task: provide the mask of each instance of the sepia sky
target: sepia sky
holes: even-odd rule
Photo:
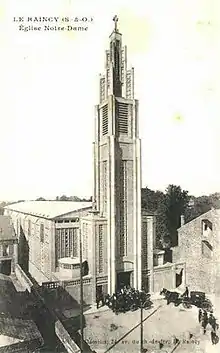
[[[220,12],[220,4],[218,0],[110,0],[18,0],[0,0],[0,36],[1,50],[0,83],[1,90],[0,101],[1,112],[0,161],[1,174],[0,183],[0,200],[30,199],[38,197],[54,197],[61,194],[84,196],[90,196],[92,192],[92,150],[94,115],[94,105],[98,103],[99,91],[98,78],[104,67],[104,52],[108,47],[108,39],[113,27],[112,17],[117,14],[119,18],[119,28],[123,36],[123,44],[128,45],[128,61],[135,69],[135,94],[140,103],[140,136],[142,140],[142,184],[151,188],[163,190],[171,183],[180,185],[191,193],[196,195],[220,191],[220,21],[217,17]],[[88,16],[94,18],[87,32],[24,32],[18,30],[18,24],[12,21],[14,16]]]

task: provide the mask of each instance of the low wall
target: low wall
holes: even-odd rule
[[[60,321],[58,319],[55,324],[55,332],[57,336],[63,344],[66,349],[68,353],[80,353],[81,351],[81,350],[71,337]]]
[[[64,280],[58,280],[58,278],[54,276],[53,275],[54,281],[46,281],[42,283],[42,287],[46,287],[51,289],[56,288],[61,285],[73,298],[79,302],[80,302],[80,278]],[[93,282],[92,278],[90,275],[83,277],[83,299],[84,303],[90,305],[90,304],[94,304],[96,299],[95,296],[95,291]]]
[[[85,304],[94,304],[93,293],[92,283],[83,281],[83,300]],[[63,283],[63,286],[66,290],[73,298],[79,302],[80,302],[80,283],[74,284],[73,284],[66,282],[67,283]]]
[[[172,265],[168,266],[160,266],[154,267],[154,292],[156,293],[160,292],[162,288],[170,289],[174,289],[175,287],[175,272]]]
[[[47,282],[51,280],[50,279],[46,277],[44,273],[37,268],[30,260],[29,263],[29,272],[31,275],[38,283],[40,286],[43,282]]]
[[[24,288],[26,288],[31,294],[31,290],[33,286],[33,284],[25,273],[22,269],[18,264],[16,264],[15,269],[15,273],[17,278]]]
[[[42,289],[46,288],[51,289],[55,289],[59,287],[60,285],[61,287],[61,285],[60,281],[53,281],[49,282],[43,282],[42,285]]]

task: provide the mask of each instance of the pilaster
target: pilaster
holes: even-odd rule
[[[97,194],[96,187],[97,173],[96,158],[96,145],[93,141],[93,173],[94,171],[93,180],[93,199],[94,198],[95,198],[95,201],[94,199],[93,200],[94,203],[94,200],[96,203],[96,194]]]
[[[133,284],[134,288],[137,288],[138,279],[137,274],[138,268],[138,264],[137,256],[138,258],[137,239],[137,206],[136,208],[137,202],[137,192],[136,194],[137,186],[137,169],[136,164],[137,160],[136,156],[137,154],[136,147],[137,147],[135,143],[133,146],[133,171],[133,191],[134,189],[133,198],[133,236],[134,256],[134,265],[133,280]]]
[[[111,231],[111,292],[113,293],[115,292],[116,280],[116,275],[115,260],[116,262],[115,255],[115,245],[116,247],[115,240],[115,235],[116,231],[115,226],[115,211],[116,213],[115,206],[115,138],[112,134],[112,136],[110,136],[110,185],[110,195],[111,193],[110,200],[110,211],[111,217],[110,215]]]
[[[153,218],[154,217],[151,216],[147,217],[147,255],[148,261],[149,279],[149,292],[152,293],[154,292],[154,280],[153,261]]]
[[[108,158],[107,163],[108,167],[107,169],[108,171],[107,176],[108,180],[107,185],[107,220],[108,218],[107,227],[107,246],[108,254],[107,252],[108,260],[108,293],[110,294],[114,293],[112,291],[112,270],[111,266],[112,256],[111,246],[112,248],[111,229],[111,184],[110,165],[110,138],[108,138]]]
[[[91,272],[92,277],[91,282],[92,280],[92,302],[96,303],[96,234],[97,230],[96,223],[94,219],[94,215],[93,215],[91,228],[92,232],[91,236],[90,234],[92,240],[91,243],[92,264],[92,274]]]
[[[54,221],[50,221],[49,225],[50,229],[50,243],[49,241],[50,257],[51,261],[50,264],[47,265],[50,266],[50,276],[52,280],[52,273],[55,272],[56,268],[56,252],[55,248],[56,236],[56,232],[55,223]]]
[[[137,196],[137,206],[136,204],[137,210],[137,235],[136,233],[137,241],[137,250],[138,254],[137,259],[137,289],[140,290],[142,289],[142,234],[141,213],[141,143],[139,139],[138,138],[136,142],[137,146],[137,150],[136,159],[137,167],[136,171],[137,175],[137,190],[136,188]]]

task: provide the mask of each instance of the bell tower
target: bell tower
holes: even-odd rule
[[[119,277],[123,278],[124,272],[134,288],[141,289],[141,219],[141,143],[139,138],[138,119],[138,102],[134,97],[134,68],[127,69],[127,47],[122,45],[122,35],[118,29],[118,19],[115,15],[113,30],[109,38],[109,48],[105,53],[105,67],[104,74],[100,76],[100,100],[95,109],[95,131],[94,154],[94,197],[97,208],[101,215],[107,219],[107,229],[108,293],[114,293]]]

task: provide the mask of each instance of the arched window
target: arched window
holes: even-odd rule
[[[211,258],[212,256],[213,248],[212,246],[208,241],[204,240],[202,242],[202,254],[204,257]]]

